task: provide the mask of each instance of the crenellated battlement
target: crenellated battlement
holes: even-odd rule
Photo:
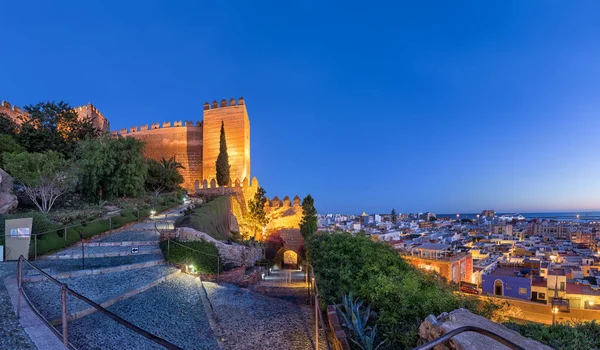
[[[181,121],[167,122],[158,123],[146,124],[139,126],[133,126],[128,129],[127,128],[123,128],[118,131],[112,131],[111,134],[114,135],[125,135],[134,133],[138,133],[158,129],[172,128],[181,127],[202,127],[203,125],[202,121],[194,122],[190,120],[185,122]]]
[[[224,99],[222,99],[220,103],[215,100],[211,103],[207,102],[205,102],[203,106],[205,111],[206,110],[229,107],[237,106],[241,106],[245,105],[243,97],[240,97],[237,101],[233,98],[230,98],[229,102],[228,102]]]
[[[280,208],[299,207],[301,206],[301,202],[300,198],[297,194],[291,201],[289,196],[285,196],[284,198],[280,200],[278,196],[273,197],[272,199],[267,201],[265,204],[265,208],[269,208],[273,209]]]
[[[22,123],[22,119],[26,120],[30,118],[30,113],[15,105],[13,105],[7,101],[2,101],[0,104],[0,113],[3,113],[9,117],[18,124]]]

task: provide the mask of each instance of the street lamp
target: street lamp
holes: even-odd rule
[[[557,307],[553,307],[552,310],[552,316],[553,314],[552,321],[552,325],[555,325],[555,318],[558,311],[558,308]]]

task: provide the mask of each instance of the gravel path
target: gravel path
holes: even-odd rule
[[[161,266],[159,265],[145,268],[90,276],[83,276],[58,280],[67,284],[71,289],[81,294],[98,303],[101,303],[122,295],[130,291],[144,286],[177,271],[175,267]],[[32,300],[38,310],[49,320],[59,319],[61,315],[60,288],[55,283],[47,281],[45,282],[30,282],[22,284],[24,289],[30,296],[36,296]],[[79,311],[90,308],[88,304],[74,297],[67,295],[67,302],[69,314]]]
[[[13,307],[8,294],[4,285],[5,278],[15,278],[17,262],[0,262],[0,349],[36,349],[36,348],[21,326],[13,311]]]
[[[294,304],[278,298],[272,298],[251,292],[233,285],[204,282],[207,293],[219,322],[219,326],[227,348],[234,350],[273,349],[291,349],[305,350],[314,348],[313,340],[314,328],[311,309],[307,306]]]
[[[131,255],[137,255],[132,253],[132,246],[84,246],[84,253],[86,258],[89,256],[93,256],[97,254],[108,254]],[[81,246],[74,246],[76,247],[71,247],[51,255],[52,256],[72,256],[81,257],[82,250]],[[157,241],[157,245],[142,245],[138,247],[138,255],[149,253],[157,253],[160,249]]]
[[[199,279],[184,274],[180,274],[172,279],[135,296],[120,302],[108,308],[111,311],[142,328],[185,349],[218,349],[217,341],[206,316],[201,298],[202,289]],[[77,347],[81,349],[162,349],[158,346],[118,324],[100,313],[96,313],[69,323],[70,340]]]
[[[92,240],[92,242],[113,242],[136,241],[159,241],[159,234],[154,230],[143,230],[139,231],[126,231],[115,233],[109,236],[102,237]]]
[[[160,254],[144,254],[118,257],[104,258],[85,258],[85,265],[86,269],[98,268],[116,266],[138,263],[149,261],[163,260],[163,256],[161,252]],[[50,259],[48,260],[40,260],[33,262],[34,265],[49,273],[54,273],[81,270],[82,268],[82,259],[60,259],[54,260]]]

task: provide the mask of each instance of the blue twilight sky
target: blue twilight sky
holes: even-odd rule
[[[251,170],[270,197],[312,193],[319,212],[403,212],[434,211],[439,213],[475,212],[488,207],[501,211],[551,211],[600,209],[600,1],[443,1],[379,2],[269,1],[0,1],[1,74],[0,99],[22,106],[44,100],[64,100],[75,106],[93,102],[110,121],[113,129],[156,122],[202,118],[202,104],[209,100],[244,96],[251,119]]]

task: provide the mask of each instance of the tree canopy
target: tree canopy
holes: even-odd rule
[[[302,219],[300,225],[300,230],[305,240],[309,238],[313,234],[317,231],[318,225],[317,216],[317,211],[314,205],[314,200],[309,193],[303,200],[302,203],[302,210],[303,214]]]
[[[228,158],[227,147],[224,125],[223,120],[222,122],[220,134],[220,149],[219,154],[216,161],[216,178],[218,186],[224,186],[229,185],[230,173],[230,166]]]
[[[177,162],[174,156],[168,159],[162,158],[160,162],[152,159],[148,159],[148,173],[146,179],[146,187],[153,192],[156,197],[163,191],[171,191],[177,189],[184,181],[183,176],[179,173],[178,169],[184,169],[181,163]]]
[[[265,209],[265,205],[268,200],[266,196],[266,191],[263,187],[259,187],[256,192],[253,198],[249,201],[248,206],[248,215],[246,220],[248,224],[253,230],[255,239],[259,240],[263,237],[257,237],[257,230],[261,230],[261,234],[263,229],[270,221],[266,214]]]
[[[57,199],[74,187],[75,176],[70,165],[59,152],[52,151],[48,151],[43,153],[29,153],[25,152],[17,153],[8,153],[4,155],[5,166],[8,173],[12,175],[16,180],[24,186],[25,192],[40,211],[45,213],[49,212]]]
[[[76,147],[77,142],[88,137],[96,137],[101,133],[93,124],[91,118],[79,118],[76,110],[66,103],[62,101],[57,103],[53,102],[41,102],[37,104],[24,107],[25,110],[30,113],[30,119],[23,119],[23,123],[20,125],[18,134],[16,134],[19,142],[28,152],[42,152],[48,150],[56,151],[68,157],[72,155]]]
[[[19,153],[24,151],[24,149],[16,140],[13,136],[6,134],[0,134],[0,167],[2,167],[4,163],[3,158],[4,154],[13,153]]]
[[[87,198],[95,202],[100,200],[126,196],[133,197],[144,193],[148,167],[147,161],[143,156],[144,143],[134,138],[124,137],[111,137],[106,135],[98,139],[86,139],[80,143],[77,152],[78,163],[80,170],[80,183],[82,194]]]

